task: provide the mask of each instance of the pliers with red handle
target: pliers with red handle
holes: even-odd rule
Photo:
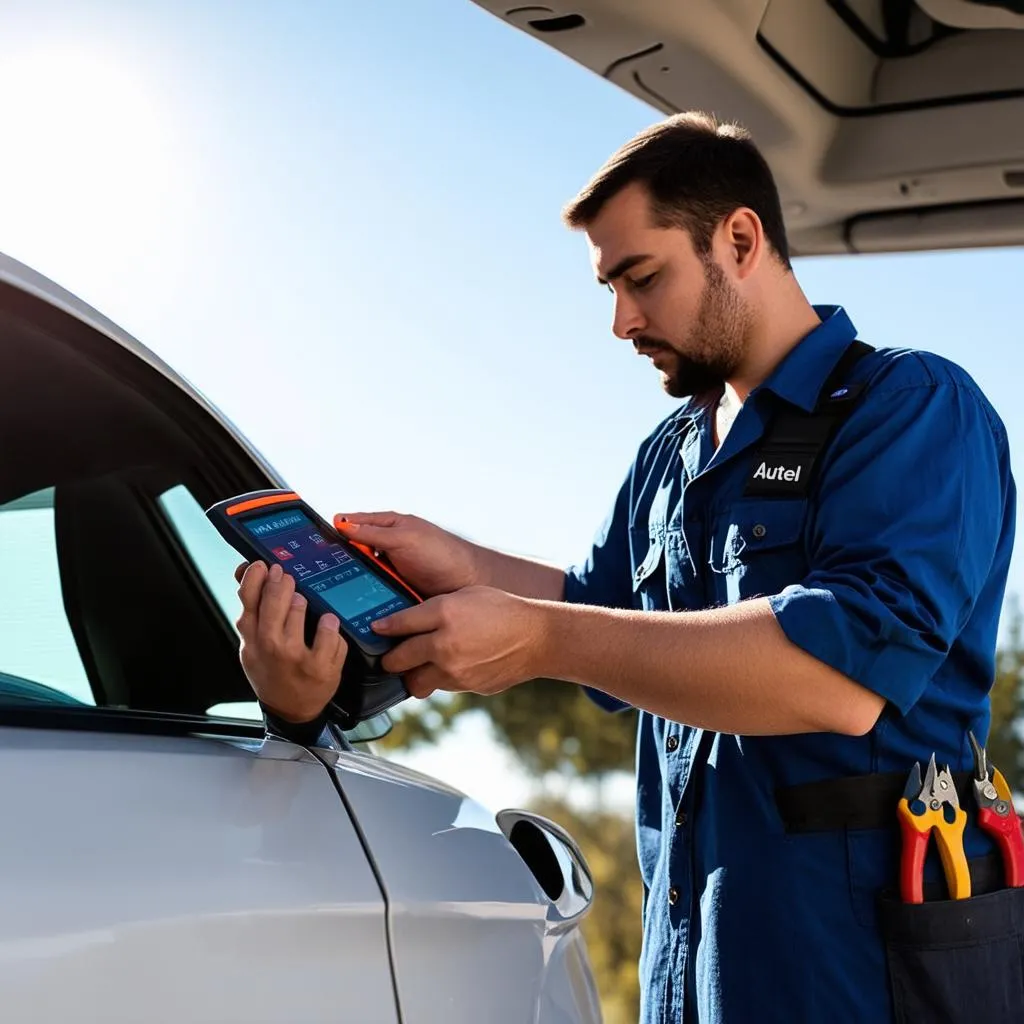
[[[898,816],[903,836],[900,876],[901,897],[905,903],[923,903],[923,870],[930,837],[934,829],[950,897],[954,899],[965,899],[971,896],[971,880],[963,843],[963,837],[967,816],[960,806],[953,778],[948,766],[938,770],[933,753],[922,782],[920,764],[916,762],[910,773],[904,794],[898,804]]]
[[[1003,857],[1006,887],[1019,887],[1024,885],[1024,835],[1021,830],[1021,823],[1013,803],[1010,788],[1000,771],[993,765],[989,764],[985,748],[979,746],[973,734],[968,732],[974,755],[975,776],[973,786],[978,809],[977,820],[980,828],[993,837]]]

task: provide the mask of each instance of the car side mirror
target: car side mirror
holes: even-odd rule
[[[532,873],[551,903],[549,916],[567,924],[575,924],[589,911],[594,895],[593,877],[585,858],[577,843],[567,831],[555,822],[541,815],[523,809],[503,809],[495,815],[498,826]]]

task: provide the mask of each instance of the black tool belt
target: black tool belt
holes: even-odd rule
[[[776,804],[788,832],[798,833],[844,829],[864,829],[897,827],[896,809],[907,781],[906,772],[842,777],[776,789]],[[970,792],[973,777],[970,771],[952,773],[959,794]]]
[[[898,830],[896,807],[903,794],[906,778],[906,773],[877,773],[869,775],[843,777],[776,789],[776,805],[787,832],[794,834],[836,830],[883,829]],[[1003,864],[998,852],[968,860],[974,894],[992,892],[1003,887]],[[945,899],[945,882],[925,880],[925,898],[930,900]],[[953,773],[954,782],[959,793],[969,793],[973,777],[969,771]]]
[[[879,927],[887,961],[895,1024],[981,1022],[988,1024],[1022,1024],[1024,1016],[1024,888],[1006,889],[1003,860],[999,852],[968,860],[972,895],[967,899],[950,900],[944,879],[924,881],[924,904],[907,904],[890,892],[877,893]],[[899,843],[897,808],[907,781],[906,773],[882,773],[840,778],[776,789],[775,797],[778,810],[788,833],[806,833],[835,830],[890,829]],[[969,771],[952,774],[959,794],[970,793],[973,776]]]

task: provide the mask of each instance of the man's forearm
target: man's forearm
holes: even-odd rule
[[[473,554],[477,569],[475,582],[480,585],[493,587],[523,597],[546,601],[561,602],[564,597],[564,571],[560,568],[486,548],[475,544]]]
[[[786,638],[766,600],[754,600],[730,607],[691,613],[621,611],[563,604],[540,605],[544,624],[536,674],[588,685],[668,719],[729,734],[763,735],[826,731],[857,735],[869,731],[884,706],[883,699],[800,649]]]

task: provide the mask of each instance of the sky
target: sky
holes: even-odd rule
[[[322,514],[392,508],[421,515],[492,546],[564,565],[582,556],[642,438],[672,407],[652,367],[610,334],[611,298],[594,285],[584,240],[561,226],[558,211],[613,149],[660,114],[464,0],[201,2],[35,1],[5,4],[0,15],[0,139],[0,249],[66,287],[142,341],[206,394]],[[1024,443],[1020,299],[1024,251],[797,260],[797,273],[811,301],[843,304],[871,344],[927,347],[963,364],[986,391],[1008,426],[1018,474]],[[479,729],[467,729],[442,750],[412,760],[493,804],[521,801],[525,783]],[[1024,561],[1017,551],[1010,588],[1024,591]]]

